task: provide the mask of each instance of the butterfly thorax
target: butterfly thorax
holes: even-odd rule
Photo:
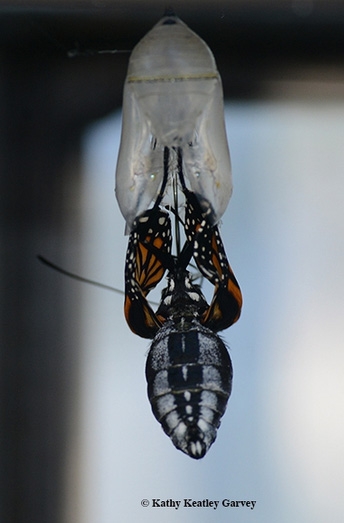
[[[178,267],[168,274],[168,286],[162,292],[162,296],[160,305],[156,315],[172,320],[175,324],[180,325],[180,330],[187,330],[190,323],[196,319],[200,318],[208,306],[207,302],[199,286],[193,283],[191,275],[188,271]]]

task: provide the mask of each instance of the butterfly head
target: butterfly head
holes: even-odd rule
[[[176,321],[179,317],[191,318],[200,317],[208,307],[206,300],[199,286],[193,283],[191,275],[188,271],[177,266],[174,270],[169,272],[168,277],[168,285],[162,292],[161,302],[157,314],[165,318],[172,318]]]

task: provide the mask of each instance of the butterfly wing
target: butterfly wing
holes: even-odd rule
[[[237,321],[240,316],[242,305],[242,296],[240,288],[228,261],[217,226],[211,227],[206,224],[200,227],[198,234],[198,238],[194,247],[194,256],[199,269],[215,286],[213,298],[208,310],[203,314],[202,323],[207,327],[216,332],[227,328]]]
[[[184,193],[186,197],[185,222],[185,230],[188,242],[193,245],[193,256],[200,271],[215,287],[212,301],[209,307],[202,316],[202,323],[215,332],[225,329],[237,321],[240,315],[242,304],[242,297],[239,285],[229,264],[217,226],[212,224],[212,214],[210,205],[205,201],[201,204],[194,193],[186,189]]]
[[[125,301],[124,310],[126,319],[129,326],[134,333],[145,338],[153,338],[161,325],[160,319],[155,314],[146,299],[147,294],[158,284],[164,275],[171,256],[171,227],[169,215],[157,206],[141,215],[134,221],[133,228],[129,238],[125,267]]]

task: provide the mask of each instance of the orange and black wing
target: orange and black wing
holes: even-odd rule
[[[237,321],[240,316],[242,305],[242,296],[240,288],[228,261],[217,226],[210,227],[204,226],[199,229],[197,244],[194,248],[194,256],[199,269],[215,286],[213,298],[208,309],[203,315],[202,322],[207,327],[216,332],[227,328]]]
[[[132,331],[139,336],[146,338],[153,338],[161,325],[160,321],[146,300],[147,294],[160,282],[167,268],[167,263],[171,257],[171,246],[172,240],[169,214],[156,207],[139,216],[135,221],[129,239],[125,267],[125,302],[124,309],[127,322]]]
[[[188,242],[192,243],[193,256],[198,267],[203,276],[207,278],[215,287],[212,301],[209,307],[204,313],[202,317],[202,323],[215,332],[225,329],[237,321],[240,315],[242,304],[242,297],[239,285],[229,264],[217,226],[211,224],[212,215],[210,206],[205,202],[201,205],[193,192],[187,191],[186,195],[185,226],[185,230]]]

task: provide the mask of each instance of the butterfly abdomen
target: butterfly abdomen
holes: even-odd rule
[[[232,367],[230,358],[224,343],[214,332],[203,326],[196,320],[188,320],[181,317],[179,323],[172,319],[166,321],[154,339],[147,359],[146,374],[148,385],[148,394],[154,415],[161,424],[165,432],[169,436],[176,447],[191,457],[198,459],[204,456],[216,438],[216,432],[226,408],[232,385]]]

